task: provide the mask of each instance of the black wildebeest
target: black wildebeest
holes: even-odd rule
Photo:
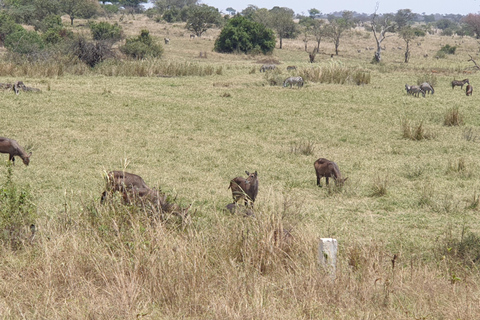
[[[29,159],[32,153],[31,152],[27,154],[24,150],[15,140],[3,137],[0,137],[0,153],[8,153],[9,155],[9,159],[14,165],[15,161],[15,156],[19,156],[23,161],[24,164],[28,166],[29,164],[30,159]]]
[[[244,200],[245,206],[252,206],[257,196],[258,192],[258,184],[259,186],[257,170],[253,173],[250,173],[247,171],[244,172],[249,176],[246,179],[242,177],[237,177],[231,180],[229,188],[232,190],[232,196],[235,203],[242,199]]]
[[[469,80],[467,79],[463,79],[465,80],[454,80],[451,82],[452,88],[453,90],[455,86],[460,86],[462,90],[463,89],[463,85],[468,84],[469,84]]]
[[[338,166],[335,162],[328,160],[324,158],[320,158],[314,162],[314,167],[316,172],[317,182],[317,186],[321,186],[321,178],[324,177],[326,178],[326,183],[328,186],[330,177],[334,179],[336,185],[342,185],[349,178],[343,178]]]

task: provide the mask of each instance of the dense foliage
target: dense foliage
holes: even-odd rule
[[[121,52],[133,58],[138,59],[143,59],[147,57],[154,57],[159,58],[163,53],[163,49],[161,45],[156,43],[149,34],[149,30],[142,30],[140,35],[135,38],[130,38],[126,40],[126,44],[120,48]]]
[[[94,22],[90,22],[89,25],[93,39],[96,40],[106,40],[117,41],[122,38],[122,28],[117,24],[119,23],[111,24],[103,21],[98,23]]]
[[[272,30],[259,23],[250,20],[241,16],[236,16],[228,21],[226,25],[222,30],[218,38],[216,39],[214,47],[215,51],[229,53],[233,52],[256,53],[262,53],[264,54],[272,52],[275,47],[275,36]]]

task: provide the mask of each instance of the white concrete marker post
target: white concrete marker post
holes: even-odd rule
[[[321,238],[319,246],[319,262],[322,267],[330,274],[334,281],[336,277],[336,263],[338,247],[337,239],[327,238]]]

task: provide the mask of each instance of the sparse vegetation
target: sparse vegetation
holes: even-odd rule
[[[458,107],[455,107],[446,111],[444,118],[444,125],[447,126],[458,126],[463,125],[463,117],[460,113]]]
[[[386,37],[381,63],[369,64],[376,49],[371,31],[344,34],[338,56],[331,57],[335,44],[323,39],[313,65],[307,56],[317,44],[312,35],[306,47],[302,39],[283,38],[283,48],[262,56],[213,52],[214,43],[221,31],[212,27],[200,38],[190,36],[183,23],[156,22],[146,17],[121,11],[125,14],[109,16],[109,23],[118,22],[127,38],[136,38],[145,27],[154,41],[170,38],[160,58],[130,59],[115,51],[122,43],[112,45],[118,59],[103,59],[92,68],[58,43],[35,55],[35,60],[4,50],[0,63],[0,84],[23,80],[26,85],[43,90],[40,94],[2,90],[1,118],[2,134],[35,147],[29,166],[5,167],[8,155],[0,153],[0,201],[16,203],[13,207],[0,202],[0,212],[8,212],[0,223],[10,223],[21,216],[17,235],[1,229],[0,312],[5,319],[97,319],[348,319],[369,318],[388,319],[477,319],[480,314],[478,259],[479,212],[478,141],[480,118],[477,101],[451,85],[451,80],[468,78],[475,88],[480,75],[472,71],[468,56],[479,50],[475,38],[445,37],[436,32],[411,42],[412,55],[408,64],[404,64],[404,42],[397,37]],[[174,214],[161,216],[141,205],[124,205],[119,194],[108,204],[100,205],[104,170],[120,170],[124,168],[142,176],[150,186],[167,193],[172,201],[190,209],[188,220]],[[247,170],[259,172],[259,192],[251,216],[224,210],[232,200],[229,180]],[[320,157],[334,159],[349,179],[343,187],[316,187],[313,162]],[[325,237],[339,240],[335,282],[318,267],[318,240]],[[289,75],[311,74],[302,90],[288,90],[268,84],[259,66],[274,62],[281,82]],[[435,94],[417,98],[406,96],[404,85],[420,79],[435,83]],[[445,111],[457,105],[466,126],[444,125]],[[91,38],[88,21],[76,17],[73,29],[63,15],[64,28]],[[456,53],[437,60],[432,57],[446,43],[457,46]],[[8,175],[17,194],[5,198]],[[298,74],[285,71],[289,65],[297,65]],[[199,52],[207,52],[209,59],[200,59]],[[32,238],[31,223],[37,228]]]

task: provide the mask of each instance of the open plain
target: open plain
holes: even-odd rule
[[[105,62],[92,70],[80,64],[21,65],[0,61],[0,83],[21,80],[27,85],[41,89],[42,93],[0,91],[0,135],[14,139],[32,153],[29,167],[17,161],[11,177],[18,188],[27,189],[36,208],[36,239],[16,250],[0,245],[0,317],[7,319],[352,319],[478,319],[480,315],[480,222],[479,217],[480,169],[480,107],[475,89],[480,87],[480,78],[469,58],[478,59],[479,46],[474,38],[427,35],[414,42],[410,63],[403,63],[404,42],[395,35],[384,40],[383,63],[372,65],[374,36],[366,30],[351,31],[341,42],[339,56],[332,56],[333,44],[324,39],[315,63],[310,64],[301,39],[284,39],[284,48],[269,55],[218,54],[212,51],[218,30],[209,30],[204,37],[192,39],[182,25],[156,23],[142,16],[120,22],[129,37],[147,27],[156,39],[171,38],[160,60]],[[152,221],[143,210],[118,203],[100,206],[100,196],[105,187],[104,172],[123,169],[141,176],[149,186],[159,188],[184,206],[190,205],[188,221]],[[278,61],[275,77],[287,78],[313,68],[361,70],[369,74],[370,82],[364,85],[323,83],[306,80],[303,88],[286,88],[268,83],[271,72],[259,73],[261,64]],[[229,180],[244,173],[258,171],[259,186],[254,218],[226,213],[223,208],[232,201]],[[322,157],[336,162],[347,181],[343,187],[317,187],[313,162]],[[318,265],[318,239],[331,237],[339,241],[339,255],[335,282]],[[406,94],[405,84],[416,84],[419,79],[434,80],[435,94],[417,98]],[[168,76],[168,66],[208,70],[206,75]],[[450,82],[468,78],[474,89],[471,97]],[[456,53],[436,60],[435,53],[446,44],[457,47]],[[0,154],[0,186],[7,173],[8,155]],[[297,65],[297,71],[286,71],[288,65]],[[456,114],[458,123],[446,121]]]

